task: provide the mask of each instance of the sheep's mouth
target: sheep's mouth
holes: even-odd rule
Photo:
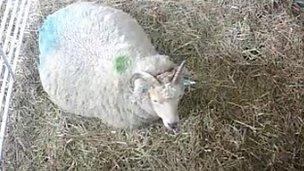
[[[173,127],[167,126],[166,127],[167,132],[177,135],[178,134],[181,132],[180,126],[177,124],[176,123]]]
[[[181,131],[179,127],[178,127],[174,129],[172,129],[172,130],[174,134],[179,134],[180,132]]]
[[[172,129],[166,128],[166,132],[169,134],[176,135],[180,134],[181,131],[180,128]]]

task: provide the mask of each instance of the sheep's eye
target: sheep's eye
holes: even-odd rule
[[[152,100],[153,102],[157,102],[157,100]]]

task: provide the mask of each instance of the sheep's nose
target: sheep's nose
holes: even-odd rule
[[[176,135],[178,132],[179,134],[180,130],[178,122],[174,122],[176,123],[168,123],[168,125]]]

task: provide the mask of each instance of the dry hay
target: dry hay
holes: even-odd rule
[[[25,40],[24,53],[17,76],[13,102],[6,143],[3,166],[8,169],[25,170],[69,170],[131,169],[151,170],[160,169],[180,170],[199,169],[209,170],[220,169],[253,170],[268,169],[304,169],[304,120],[304,63],[303,59],[304,49],[303,21],[300,16],[294,16],[290,10],[291,1],[246,0],[224,1],[211,0],[207,1],[142,1],[110,0],[106,2],[129,13],[136,18],[151,38],[158,51],[170,55],[176,62],[186,58],[188,67],[196,74],[197,84],[194,90],[188,92],[181,102],[180,109],[183,133],[177,136],[165,133],[161,122],[157,123],[148,128],[131,132],[125,131],[114,131],[106,127],[100,120],[80,117],[63,113],[49,101],[41,86],[36,65],[38,61],[37,30],[46,16],[73,1],[60,2],[56,0],[42,0],[38,6],[37,13],[32,15],[33,22]]]

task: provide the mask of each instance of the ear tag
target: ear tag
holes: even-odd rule
[[[183,79],[183,84],[184,86],[188,86],[196,84],[196,82],[189,79]]]

